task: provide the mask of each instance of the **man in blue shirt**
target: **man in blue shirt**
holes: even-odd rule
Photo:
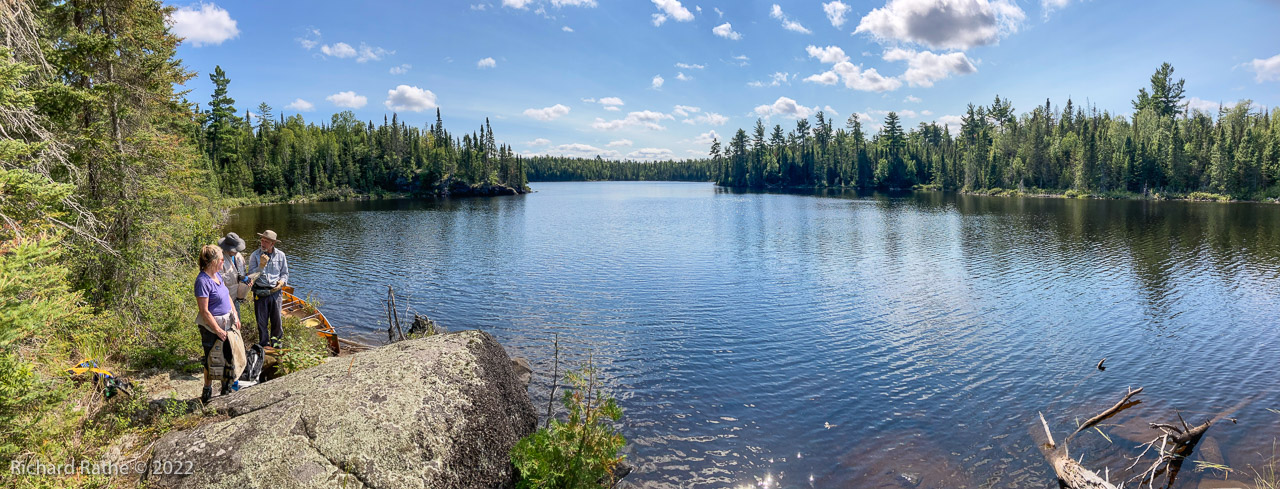
[[[260,238],[260,248],[254,251],[248,259],[246,273],[251,275],[257,272],[262,272],[252,284],[252,289],[259,335],[259,344],[265,347],[274,345],[283,336],[281,311],[282,301],[282,289],[288,281],[288,266],[284,252],[275,247],[278,242],[277,234],[270,229],[258,234]]]

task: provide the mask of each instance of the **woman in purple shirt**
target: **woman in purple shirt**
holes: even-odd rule
[[[220,394],[224,395],[230,392],[231,385],[235,380],[227,377],[232,374],[232,351],[225,343],[228,329],[240,330],[241,326],[237,311],[220,274],[223,263],[222,253],[218,246],[208,244],[202,248],[199,258],[200,273],[197,277],[194,286],[194,292],[198,309],[197,323],[199,327],[204,355],[203,362],[205,368],[204,383],[201,398],[202,402],[207,402],[212,395],[211,383],[216,376],[222,383]]]

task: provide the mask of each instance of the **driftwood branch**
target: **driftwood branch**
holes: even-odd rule
[[[1091,418],[1079,426],[1067,439],[1068,441],[1077,434],[1118,413],[1141,402],[1142,401],[1136,401],[1129,403],[1131,397],[1141,392],[1144,388],[1140,387],[1135,390],[1129,390],[1127,394],[1118,402],[1114,406]]]

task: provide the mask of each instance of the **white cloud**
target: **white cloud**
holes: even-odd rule
[[[357,56],[356,50],[351,46],[345,43],[339,42],[334,44],[321,46],[321,52],[325,55],[340,58],[345,58]]]
[[[956,115],[948,115],[937,118],[937,122],[947,127],[952,136],[960,134],[960,130],[963,122],[962,116]]]
[[[827,105],[823,107],[823,111],[827,113],[828,117],[837,116],[839,115],[839,112],[838,112],[833,108],[829,105]]]
[[[650,160],[669,160],[674,159],[674,154],[671,150],[662,148],[642,148],[627,154],[627,158]]]
[[[755,87],[775,87],[784,84],[789,84],[787,73],[780,72],[776,72],[771,75],[771,79],[769,82],[757,81],[748,82],[748,86]]]
[[[725,13],[718,8],[713,8],[713,9],[717,14],[719,18],[723,18],[724,14]]]
[[[1280,53],[1267,59],[1254,59],[1245,65],[1250,69],[1256,73],[1256,81],[1260,83],[1267,81],[1280,81]]]
[[[704,69],[705,65],[698,64],[676,63],[675,67],[683,69]]]
[[[653,14],[653,25],[659,26],[669,18],[676,20],[678,22],[688,22],[694,20],[694,15],[677,0],[652,0],[652,3],[662,12]]]
[[[286,108],[293,109],[298,111],[305,112],[313,111],[315,107],[312,103],[307,101],[300,98],[296,98],[293,102],[286,106]]]
[[[310,50],[319,44],[321,36],[320,30],[313,28],[308,28],[304,36],[294,39],[305,49]]]
[[[531,118],[542,121],[549,121],[564,116],[570,112],[570,108],[561,104],[556,105],[539,109],[530,108],[523,111],[523,114]]]
[[[676,78],[677,80],[684,81],[691,81],[693,78],[690,76],[685,75],[683,72],[678,72]]]
[[[532,146],[542,146],[550,144],[551,142],[550,140],[543,138],[537,138],[534,140],[526,142],[527,145]]]
[[[391,67],[388,73],[397,75],[406,73],[413,67],[408,64],[400,64],[402,65]]]
[[[435,94],[429,90],[425,90],[415,86],[399,85],[394,89],[388,91],[388,96],[384,104],[389,109],[393,111],[407,111],[420,112],[437,107]]]
[[[882,41],[899,41],[917,43],[935,48],[963,50],[982,45],[994,44],[1003,36],[1016,31],[1019,25],[1025,18],[1025,12],[1008,0],[890,0],[884,7],[873,10],[862,18],[854,33],[869,33]]]
[[[812,45],[806,46],[806,51],[810,57],[817,58],[821,63],[832,64],[845,61],[849,61],[850,58],[846,55],[842,49],[836,46],[829,46],[821,48]]]
[[[738,55],[731,58],[738,62],[738,65],[744,67],[749,65],[750,58],[745,55]]]
[[[540,154],[554,156],[562,156],[582,158],[593,158],[597,156],[614,159],[620,158],[621,154],[613,150],[603,150],[597,147],[581,143],[572,143],[550,147],[545,150],[540,152],[532,153],[534,155]]]
[[[615,140],[608,143],[605,147],[629,147],[633,145],[633,141],[626,139],[621,139],[619,140]]]
[[[489,4],[481,3],[477,4],[472,4],[470,7],[472,10],[483,11],[490,6]]]
[[[900,61],[904,60],[908,62],[908,69],[901,77],[912,86],[932,87],[934,81],[944,79],[954,74],[959,75],[973,73],[978,71],[963,52],[954,52],[940,55],[927,51],[918,52],[900,48],[894,48],[884,54],[883,59],[887,61]]]
[[[740,33],[733,31],[730,23],[727,22],[712,29],[712,31],[715,35],[732,40],[739,40],[743,37]]]
[[[846,22],[845,16],[852,8],[838,0],[830,2],[822,4],[824,12],[831,23],[834,27],[839,28]]]
[[[1046,20],[1053,11],[1064,8],[1070,4],[1071,0],[1041,0],[1041,5],[1044,17]]]
[[[680,117],[686,117],[690,114],[699,112],[702,110],[698,107],[692,106],[679,105],[675,105],[673,110],[673,114]]]
[[[614,106],[604,106],[602,110],[616,112],[621,110],[620,107]]]
[[[1211,116],[1216,116],[1221,107],[1231,107],[1236,104],[1233,102],[1226,102],[1205,100],[1197,97],[1189,97],[1182,103],[1192,110],[1199,110]]]
[[[228,12],[214,4],[201,4],[198,10],[193,6],[181,7],[171,13],[166,22],[170,27],[171,32],[175,35],[183,38],[194,47],[199,47],[207,44],[218,45],[227,40],[237,37],[239,33],[237,26],[237,21],[231,18]]]
[[[568,26],[563,26],[562,29],[563,32],[573,33],[574,31],[574,29],[573,29]]]
[[[818,111],[817,107],[811,108],[800,105],[794,100],[788,97],[783,96],[778,98],[773,104],[760,105],[755,108],[754,112],[757,116],[767,118],[776,115],[798,119],[803,118],[807,118]]]
[[[728,118],[718,113],[709,112],[689,119],[685,119],[681,122],[688,124],[704,124],[716,126],[724,125],[728,122]]]
[[[596,0],[551,0],[552,5],[559,7],[569,6],[590,7],[596,7],[597,3]]]
[[[487,57],[482,59],[477,62],[476,66],[481,69],[488,68],[492,68],[496,67],[496,61],[491,57]]]
[[[920,103],[923,100],[919,98],[911,95],[908,95],[904,100],[904,102]]]
[[[651,85],[653,89],[660,89],[663,85],[665,81],[661,75],[655,75],[651,81]]]
[[[895,90],[901,86],[902,82],[895,78],[882,76],[873,68],[863,69],[859,66],[851,63],[847,55],[839,47],[831,46],[820,48],[810,45],[805,49],[811,57],[816,58],[821,62],[833,65],[831,70],[805,78],[805,81],[827,85],[834,85],[838,80],[842,80],[847,88],[862,91],[872,91],[879,92]]]
[[[520,9],[526,9],[529,4],[532,3],[532,0],[503,0],[502,2],[503,6],[508,7]]]
[[[599,103],[604,106],[620,106],[626,104],[618,97],[605,97],[598,100],[598,104]]]
[[[782,10],[781,6],[777,4],[773,4],[771,10],[770,17],[781,21],[784,29],[805,34],[809,34],[812,32],[802,25],[788,17]]]
[[[712,143],[713,139],[717,140],[721,139],[720,135],[714,130],[709,130],[708,132],[700,134],[693,142],[699,144],[709,145]]]
[[[326,97],[327,100],[337,106],[341,107],[357,109],[367,105],[367,97],[361,95],[357,95],[354,91],[344,91]]]
[[[919,113],[922,115],[928,117],[933,115],[932,111],[928,110],[924,110]]]
[[[822,73],[811,75],[805,78],[804,81],[824,85],[835,85],[839,80],[838,75],[833,71],[827,71]]]
[[[368,46],[368,45],[362,42],[359,47],[359,55],[356,61],[362,63],[372,60],[375,61],[379,61],[386,55],[394,54],[394,51],[389,51],[379,47]]]
[[[662,121],[675,119],[672,115],[648,110],[644,111],[631,112],[623,119],[618,119],[610,121],[606,121],[600,118],[596,119],[592,127],[599,130],[616,130],[628,127],[640,127],[652,130],[664,130],[667,128],[659,123]]]

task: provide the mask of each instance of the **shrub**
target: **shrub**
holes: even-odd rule
[[[610,487],[615,481],[614,473],[626,456],[617,453],[626,444],[623,436],[615,431],[613,424],[621,419],[622,411],[615,399],[601,392],[595,369],[589,365],[584,368],[566,373],[566,377],[572,388],[565,392],[561,402],[568,411],[567,420],[551,419],[547,426],[519,441],[511,451],[512,460],[520,474],[519,488],[552,488],[575,489]]]

